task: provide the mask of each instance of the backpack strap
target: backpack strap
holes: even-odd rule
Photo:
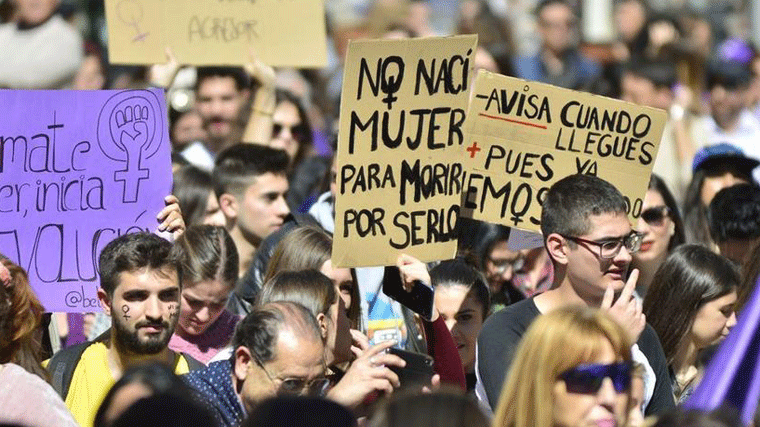
[[[92,342],[86,342],[74,346],[63,349],[53,355],[48,364],[47,369],[51,376],[51,384],[61,397],[65,401],[74,372],[79,361],[82,355]]]
[[[183,352],[180,352],[180,354],[186,361],[188,365],[188,368],[190,372],[203,369],[207,366],[202,363],[188,354]]]
[[[82,355],[88,347],[92,344],[105,341],[110,335],[110,328],[92,341],[83,343],[63,349],[54,354],[48,364],[47,369],[51,376],[51,384],[61,397],[65,401],[74,372]]]

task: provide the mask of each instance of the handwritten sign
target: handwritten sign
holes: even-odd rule
[[[465,125],[467,141],[461,152],[468,179],[462,202],[462,215],[532,231],[540,232],[541,205],[550,186],[559,179],[575,173],[591,174],[607,180],[620,190],[627,199],[629,216],[634,219],[639,216],[666,119],[665,111],[539,83],[512,78],[481,71],[477,77]]]
[[[99,285],[97,269],[100,250],[117,236],[136,231],[154,231],[158,225],[155,216],[164,206],[163,199],[171,190],[170,150],[164,95],[160,89],[147,90],[103,91],[0,91],[0,104],[4,112],[0,117],[0,252],[27,270],[33,288],[47,310],[74,312],[98,310],[96,290]]]
[[[153,64],[166,62],[165,48],[170,46],[179,63],[195,65],[244,65],[249,59],[249,49],[253,49],[262,61],[272,66],[317,67],[325,66],[327,61],[325,17],[323,0],[106,0],[105,4],[109,38],[109,55],[111,63],[136,64]]]
[[[344,74],[337,160],[338,166],[336,208],[336,225],[332,255],[333,263],[342,267],[394,265],[398,254],[404,252],[426,261],[452,258],[456,250],[455,229],[465,174],[457,157],[465,138],[462,129],[472,75],[472,61],[477,41],[476,35],[460,37],[400,40],[356,41],[349,45]]]

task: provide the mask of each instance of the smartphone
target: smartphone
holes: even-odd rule
[[[433,366],[434,362],[433,358],[426,354],[411,352],[395,348],[390,348],[387,352],[398,356],[406,361],[406,366],[402,368],[391,366],[389,368],[398,375],[401,384],[401,388],[406,388],[411,386],[415,387],[430,386],[432,378],[434,374]]]
[[[398,267],[392,266],[386,266],[385,268],[382,287],[383,293],[418,314],[427,321],[431,320],[433,312],[434,296],[434,292],[432,288],[419,281],[416,281],[411,291],[406,291],[403,285]]]

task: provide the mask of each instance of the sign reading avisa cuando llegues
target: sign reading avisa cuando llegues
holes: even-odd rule
[[[152,231],[157,227],[156,215],[164,206],[163,199],[171,190],[170,154],[165,103],[162,90],[101,91],[0,91],[0,105],[4,113],[0,116],[0,252],[27,270],[32,287],[48,311],[80,312],[97,310],[96,288],[100,285],[97,270],[99,252],[108,242],[120,235],[141,230]]]
[[[603,97],[481,71],[477,77],[464,126],[466,141],[461,150],[463,166],[468,175],[463,192],[461,211],[462,216],[506,225],[533,232],[540,232],[541,205],[551,184],[569,175],[579,173],[597,176],[608,181],[618,188],[626,199],[629,217],[633,221],[641,215],[644,196],[658,150],[666,119],[665,111]]]

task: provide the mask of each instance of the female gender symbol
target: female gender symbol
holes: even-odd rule
[[[134,0],[123,0],[118,3],[116,7],[119,20],[125,24],[134,28],[136,35],[132,40],[133,42],[142,41],[148,36],[149,32],[140,32],[139,23],[143,18],[144,13],[141,5]]]

